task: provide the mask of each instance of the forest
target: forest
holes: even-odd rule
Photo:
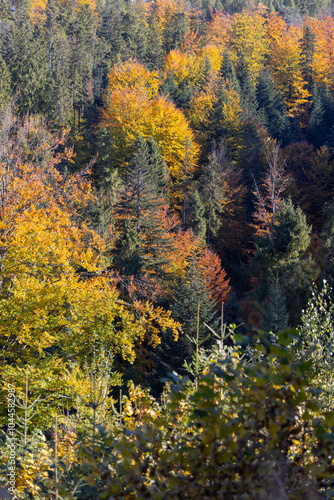
[[[333,0],[40,0],[0,0],[0,498],[36,499],[267,500],[332,500],[334,496],[334,24]]]

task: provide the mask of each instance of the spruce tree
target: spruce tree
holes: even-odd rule
[[[136,274],[154,269],[155,272],[162,272],[161,267],[166,261],[166,255],[170,244],[165,234],[162,206],[166,203],[161,193],[161,169],[164,165],[152,140],[146,141],[141,137],[136,142],[136,149],[131,161],[124,187],[119,200],[115,207],[115,214],[118,237],[115,260],[116,266],[126,274],[131,269],[136,268]],[[153,156],[149,155],[153,150]]]
[[[256,238],[255,243],[256,250],[253,261],[261,286],[257,289],[258,297],[262,302],[268,294],[272,277],[278,277],[283,285],[286,296],[289,315],[292,324],[296,325],[300,318],[301,311],[308,299],[312,284],[319,275],[319,270],[314,260],[309,252],[311,227],[307,224],[306,217],[302,210],[294,207],[292,201],[288,199],[282,201],[275,215],[275,221],[270,232]]]
[[[223,55],[223,59],[222,60],[220,69],[219,74],[224,81],[228,81],[230,85],[236,92],[240,93],[240,87],[236,73],[234,65],[230,58],[229,54],[230,53],[226,50]]]
[[[216,304],[210,297],[207,287],[204,280],[196,266],[196,261],[194,258],[191,262],[184,279],[179,279],[178,285],[175,289],[173,300],[170,306],[173,318],[182,324],[183,335],[180,337],[181,349],[187,353],[189,359],[195,351],[195,346],[193,342],[196,338],[197,332],[197,313],[199,304],[199,343],[204,347],[209,346],[213,339],[213,335],[204,323],[210,326],[214,331],[218,331],[219,325],[219,319],[214,309]]]
[[[286,304],[286,298],[279,280],[277,275],[273,280],[273,281],[269,288],[268,301],[266,307],[266,311],[263,320],[262,324],[262,328],[267,334],[272,333],[275,339],[279,331],[287,330],[288,324],[288,316]]]
[[[289,139],[290,131],[289,121],[286,115],[286,111],[282,97],[275,87],[275,82],[269,70],[262,69],[259,75],[256,87],[256,95],[258,106],[258,115],[261,122],[267,129],[270,136],[283,142],[283,143],[287,143]]]
[[[189,24],[188,18],[185,12],[177,11],[172,14],[168,23],[163,33],[163,40],[162,47],[165,53],[167,54],[172,50],[178,49],[187,31]]]
[[[237,71],[237,75],[239,83],[240,89],[240,98],[242,110],[243,110],[244,118],[257,118],[258,112],[258,104],[256,96],[255,88],[249,71],[246,65],[244,56],[242,53],[238,62]]]
[[[156,141],[151,137],[146,140],[148,159],[148,167],[151,185],[156,189],[157,193],[162,194],[167,194],[168,186],[168,178],[169,174],[167,166],[165,161],[162,156],[161,151]]]
[[[70,44],[62,21],[62,17],[59,4],[54,0],[47,2],[45,13],[46,17],[45,26],[45,33],[48,49],[48,54],[47,59],[48,63],[48,67],[46,87],[46,98],[44,106],[44,112],[50,122],[59,128],[70,125],[72,116],[72,106],[70,76]]]
[[[10,102],[11,96],[11,77],[10,72],[4,60],[0,54],[0,107],[6,105]]]
[[[198,190],[193,190],[190,200],[189,205],[188,225],[193,229],[194,233],[198,236],[203,240],[205,240],[207,233],[207,226],[205,218],[205,208],[200,196]]]
[[[323,256],[324,260],[323,275],[325,279],[329,282],[330,286],[334,286],[334,202],[333,200],[325,205],[324,212],[326,217],[326,221],[324,225],[321,233],[321,237],[323,242]]]
[[[43,105],[45,101],[45,90],[47,78],[46,50],[43,35],[42,26],[38,23],[33,24],[31,18],[26,1],[22,3],[15,13],[14,21],[10,24],[5,36],[3,57],[11,75],[12,86],[13,94],[17,94],[17,105],[21,114],[30,113],[37,113],[43,111]]]
[[[321,91],[319,91],[317,87],[313,87],[313,93],[311,112],[310,114],[309,125],[306,132],[308,141],[313,144],[316,149],[323,145],[325,139],[328,132],[325,122],[325,110]]]
[[[304,78],[307,83],[307,89],[311,92],[313,85],[313,69],[312,67],[314,56],[316,49],[316,36],[315,34],[309,25],[306,25],[303,30],[303,35],[300,41],[301,51],[301,63],[302,73]]]
[[[226,181],[224,177],[224,173],[229,164],[227,156],[227,152],[222,142],[219,147],[215,146],[209,158],[209,160],[203,167],[203,172],[201,178],[202,190],[201,188],[203,204],[205,209],[205,216],[207,231],[206,239],[208,245],[214,236],[215,237],[222,223],[221,216],[226,200],[227,202],[226,186],[227,188]]]

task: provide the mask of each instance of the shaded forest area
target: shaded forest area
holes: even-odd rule
[[[333,498],[333,378],[334,190],[334,7],[329,0],[266,0],[262,2],[234,0],[34,0],[28,1],[2,0],[0,7],[0,337],[1,400],[6,401],[8,383],[15,386],[17,403],[16,442],[16,493],[19,498],[176,498],[296,498],[300,499]],[[1,409],[2,438],[1,480],[6,483],[8,431],[8,407]]]

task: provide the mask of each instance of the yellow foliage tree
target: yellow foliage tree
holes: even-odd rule
[[[253,79],[256,79],[262,67],[268,51],[268,41],[266,37],[266,20],[263,9],[259,8],[253,11],[234,15],[231,28],[229,33],[228,44],[231,60],[236,63],[242,53],[246,64]]]
[[[333,83],[334,71],[333,73],[334,50],[334,23],[332,17],[326,17],[319,19],[310,19],[308,22],[316,37],[315,49],[312,67],[315,81],[331,86],[332,90],[334,88]]]
[[[43,358],[47,349],[60,349],[65,355],[80,359],[88,352],[97,335],[111,352],[117,352],[130,361],[134,359],[134,343],[146,335],[145,324],[151,334],[152,343],[160,342],[156,336],[160,325],[164,329],[167,324],[177,335],[178,325],[169,320],[169,314],[162,311],[154,311],[152,304],[136,305],[129,308],[119,300],[114,280],[103,272],[103,263],[100,257],[104,250],[104,242],[82,222],[78,225],[73,222],[73,217],[78,215],[78,210],[92,197],[90,185],[86,180],[87,171],[71,176],[61,175],[55,167],[61,160],[71,159],[71,152],[66,150],[64,154],[52,153],[62,143],[45,135],[40,142],[38,138],[44,131],[33,119],[22,125],[13,119],[10,130],[12,138],[3,140],[8,146],[1,148],[0,178],[1,182],[0,217],[0,330],[3,356],[11,361],[28,360],[35,357]],[[156,328],[150,328],[153,316]]]
[[[291,26],[287,27],[284,21],[279,17],[275,15],[271,15],[268,19],[267,28],[267,35],[269,42],[270,49],[268,57],[269,63],[286,103],[289,117],[297,116],[301,124],[305,126],[307,115],[307,111],[310,95],[307,89],[307,83],[303,78],[301,64],[301,50],[299,42],[302,36],[302,28]]]
[[[146,139],[152,136],[161,149],[161,153],[168,167],[170,176],[169,181],[172,194],[178,201],[182,200],[182,193],[178,185],[184,179],[185,168],[189,176],[196,170],[199,148],[194,139],[193,133],[184,115],[174,104],[164,97],[156,95],[156,87],[157,77],[155,72],[149,72],[135,62],[131,62],[120,68],[116,68],[110,73],[108,89],[105,99],[105,106],[103,112],[101,126],[109,131],[112,139],[112,155],[122,172],[126,170],[129,158],[133,152],[134,142],[139,135]],[[131,67],[135,74],[131,77]]]

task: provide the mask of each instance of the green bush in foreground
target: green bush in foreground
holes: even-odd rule
[[[100,427],[100,440],[93,453],[88,447],[83,450],[86,462],[81,471],[94,490],[95,498],[108,499],[213,499],[301,499],[334,498],[334,411],[323,411],[319,398],[319,390],[309,390],[310,359],[296,360],[294,350],[288,346],[295,343],[296,335],[292,330],[278,335],[278,344],[274,346],[259,346],[254,350],[251,363],[239,358],[238,349],[230,349],[224,360],[209,364],[204,374],[198,378],[198,387],[175,377],[165,409],[145,417],[134,429],[120,429],[109,435]]]

